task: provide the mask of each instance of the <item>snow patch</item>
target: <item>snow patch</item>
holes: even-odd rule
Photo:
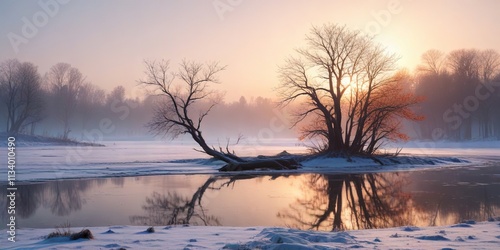
[[[72,241],[63,237],[46,240],[45,237],[54,229],[18,229],[15,243],[10,242],[4,237],[0,238],[1,249],[117,249],[121,248],[130,249],[270,249],[274,250],[285,249],[291,250],[314,249],[344,249],[351,248],[382,249],[407,249],[417,247],[421,249],[497,249],[500,244],[500,230],[497,226],[497,222],[477,222],[473,228],[461,227],[422,227],[418,230],[414,227],[378,229],[331,232],[309,231],[285,228],[241,227],[211,227],[195,226],[191,227],[177,226],[167,226],[168,230],[160,230],[156,233],[141,233],[147,228],[143,226],[119,226],[87,228],[93,232],[106,232],[110,230],[116,233],[103,233],[96,235],[93,240],[82,240]],[[445,234],[435,234],[450,228]],[[405,231],[405,235],[399,235],[401,230]],[[407,228],[411,228],[411,231],[403,230]]]

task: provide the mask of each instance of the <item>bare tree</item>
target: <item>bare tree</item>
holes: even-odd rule
[[[217,74],[226,68],[216,63],[206,64],[206,65],[194,62],[184,61],[180,64],[180,69],[176,72],[170,72],[169,61],[151,61],[146,63],[146,79],[139,82],[146,85],[154,87],[154,91],[162,97],[162,101],[157,106],[152,121],[148,124],[151,130],[159,134],[163,133],[169,135],[174,138],[182,134],[187,134],[191,136],[195,142],[199,144],[203,151],[214,158],[230,163],[244,162],[226,148],[226,152],[210,147],[206,142],[202,134],[201,126],[204,119],[214,107],[220,102],[222,95],[215,91],[210,89],[210,85],[218,83]],[[205,101],[205,108],[195,107],[201,101]]]
[[[85,78],[79,70],[66,63],[59,63],[54,65],[45,76],[45,81],[49,84],[56,99],[55,101],[54,107],[57,111],[59,118],[63,125],[63,138],[67,139],[71,130],[70,126],[71,118],[74,116],[77,105],[78,96],[80,89],[84,83]]]
[[[324,147],[326,152],[338,154],[367,153],[371,154],[379,147],[383,139],[403,138],[393,134],[398,134],[399,127],[393,123],[396,117],[407,119],[420,119],[411,112],[410,106],[420,101],[407,91],[402,93],[391,91],[394,96],[388,96],[382,92],[389,90],[388,86],[396,87],[400,90],[405,90],[392,83],[399,82],[395,76],[395,67],[396,57],[388,54],[382,47],[374,44],[371,39],[356,31],[352,31],[342,26],[329,24],[319,27],[313,27],[306,39],[309,47],[297,50],[298,56],[289,58],[280,69],[280,76],[281,84],[278,89],[283,107],[294,101],[302,101],[306,108],[296,115],[295,125],[313,115],[313,123],[304,128],[305,137],[314,138],[319,137],[326,143]]]
[[[8,60],[0,65],[0,86],[2,98],[6,107],[7,113],[7,131],[14,133],[18,133],[26,126],[31,125],[34,129],[34,124],[42,119],[41,114],[43,104],[42,97],[41,78],[35,65],[28,62],[21,63],[16,60]]]
[[[424,53],[417,77],[416,93],[426,96],[426,101],[419,107],[428,119],[420,127],[424,138],[431,138],[439,133],[432,135],[436,128],[442,129],[442,134],[438,137],[458,140],[468,140],[474,137],[487,138],[494,135],[494,124],[498,113],[494,110],[498,105],[496,101],[497,96],[489,91],[494,90],[494,78],[500,71],[500,56],[496,50],[459,49],[455,50],[444,56],[434,50]],[[474,96],[479,98],[478,94],[487,93],[481,97],[477,107],[471,110],[464,110],[464,102]],[[437,72],[432,70],[435,58],[445,58],[441,71]]]
[[[468,95],[473,94],[475,89],[480,82],[480,66],[479,51],[475,49],[461,49],[459,50],[455,50],[449,53],[447,59],[448,66],[454,82],[454,95],[456,103],[462,103],[463,101]],[[460,125],[455,131],[457,135],[458,139],[463,139],[468,140],[472,139],[473,121],[476,117],[475,116],[478,115],[473,113],[466,115]]]
[[[108,107],[114,103],[112,102],[119,102],[121,103],[125,101],[125,89],[122,85],[115,87],[107,97],[106,102],[106,106],[108,106]]]
[[[86,83],[81,86],[79,91],[77,103],[78,103],[78,110],[80,114],[81,118],[82,125],[82,129],[86,129],[89,122],[90,122],[91,118],[96,116],[96,110],[103,110],[105,99],[105,92],[97,86],[90,83]]]
[[[155,109],[154,116],[148,125],[152,131],[161,134],[169,135],[173,138],[183,134],[189,135],[202,149],[207,154],[217,159],[229,163],[218,170],[223,171],[231,171],[250,170],[262,168],[269,169],[296,169],[298,164],[294,159],[279,159],[273,158],[248,161],[241,159],[228,149],[229,141],[228,141],[224,150],[220,145],[218,150],[208,145],[203,136],[201,127],[204,119],[217,104],[221,101],[222,95],[216,91],[209,89],[210,85],[218,82],[216,75],[225,68],[217,64],[219,63],[203,64],[185,61],[182,62],[178,71],[174,73],[169,70],[169,61],[152,62],[146,62],[146,79],[139,82],[147,86],[151,86],[162,99]]]
[[[431,50],[426,51],[421,57],[422,64],[419,65],[417,69],[421,72],[427,74],[432,74],[437,75],[441,73],[443,69],[445,59],[445,55],[444,53],[440,51],[435,49],[431,49]]]
[[[490,49],[482,51],[479,54],[479,72],[481,80],[484,83],[488,83],[492,81],[495,75],[500,73],[500,54],[495,50]]]
[[[461,80],[466,81],[474,80],[479,78],[479,51],[472,49],[469,50],[463,49],[459,50],[456,50],[449,53],[447,57],[447,63],[449,68],[453,75],[454,75]]]
[[[500,55],[497,51],[490,49],[479,52],[478,58],[478,62],[480,83],[486,87],[484,88],[494,89],[494,85],[493,81],[495,76],[500,73]],[[499,116],[496,108],[499,105],[494,102],[499,98],[497,94],[496,99],[494,95],[482,101],[478,111],[479,127],[479,133],[482,138],[488,138],[493,135],[494,126],[494,122],[495,116]]]

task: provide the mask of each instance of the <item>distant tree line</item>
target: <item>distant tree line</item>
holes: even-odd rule
[[[0,131],[57,137],[68,139],[89,140],[97,139],[92,134],[92,130],[99,129],[105,123],[105,131],[100,131],[110,139],[132,138],[139,139],[153,138],[145,124],[152,119],[154,110],[161,101],[159,97],[151,94],[141,99],[137,98],[126,98],[126,89],[122,86],[117,86],[108,92],[96,85],[89,82],[80,70],[67,63],[59,63],[53,66],[44,74],[39,73],[37,66],[30,62],[22,62],[14,59],[5,61],[0,63]],[[213,134],[234,137],[241,133],[250,136],[255,136],[259,133],[259,129],[269,127],[269,123],[279,111],[274,102],[266,98],[259,97],[248,99],[242,96],[237,102],[221,102],[211,114],[205,125],[207,131],[213,131]],[[286,129],[277,137],[295,137],[294,132]],[[205,99],[191,111],[195,112],[206,105]],[[232,119],[219,123],[229,114]]]
[[[24,133],[60,137],[64,139],[73,138],[82,138],[84,130],[91,130],[99,126],[99,122],[104,118],[114,119],[121,115],[120,107],[136,107],[140,109],[140,100],[125,99],[125,89],[121,86],[114,88],[110,93],[106,93],[103,89],[87,81],[84,75],[76,68],[67,63],[59,63],[53,66],[42,76],[38,70],[37,66],[29,62],[21,62],[14,59],[5,61],[0,64],[0,95],[1,99],[0,108],[0,128],[10,133]],[[132,125],[134,119],[130,119],[129,127],[136,127],[137,123]],[[143,114],[138,110],[135,115]],[[148,117],[141,117],[142,120]]]
[[[43,102],[42,91],[41,78],[35,65],[31,63],[21,63],[16,60],[8,60],[0,65],[0,92],[2,103],[2,113],[6,116],[5,125],[8,131],[16,132],[28,126],[33,126],[43,118],[41,114]]]
[[[427,118],[417,125],[417,136],[422,139],[443,140],[464,140],[494,138],[500,138],[500,113],[498,109],[500,105],[500,54],[494,50],[461,49],[452,51],[447,54],[437,50],[429,50],[422,55],[422,60],[417,70],[415,78],[415,94],[425,96],[426,100],[418,105],[418,111]]]
[[[240,134],[251,137],[258,135],[261,130],[275,126],[276,117],[287,128],[280,131],[275,137],[296,137],[296,131],[288,129],[294,124],[302,124],[296,128],[306,138],[319,140],[318,149],[339,152],[374,152],[385,139],[407,139],[405,132],[414,130],[412,137],[435,140],[462,140],[500,138],[500,55],[496,50],[458,49],[447,54],[436,50],[430,50],[423,54],[421,63],[414,75],[394,68],[395,59],[360,34],[335,25],[313,28],[308,38],[309,47],[298,50],[297,55],[289,58],[279,70],[281,85],[277,90],[283,105],[293,105],[288,109],[293,111],[291,124],[284,124],[283,119],[289,111],[280,110],[272,100],[260,97],[248,99],[244,96],[234,102],[227,102],[217,99],[218,104],[205,119],[203,126],[206,137],[213,139],[221,136],[236,137]],[[146,124],[162,112],[159,107],[166,108],[164,96],[150,94],[143,98],[127,98],[124,86],[118,86],[108,92],[89,82],[81,71],[67,63],[58,63],[42,75],[34,63],[15,60],[0,62],[0,131],[89,140],[93,140],[85,133],[106,125],[105,133],[109,139],[137,137],[136,139],[152,137]],[[189,110],[190,115],[200,114],[213,104],[214,99],[202,97]],[[417,120],[414,124],[403,120]],[[422,122],[420,116],[426,117]]]

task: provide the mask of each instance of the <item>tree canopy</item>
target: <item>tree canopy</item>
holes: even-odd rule
[[[308,118],[311,122],[302,126],[302,137],[319,140],[321,144],[319,150],[331,153],[343,154],[374,153],[386,139],[392,140],[407,139],[400,131],[402,119],[417,120],[422,118],[414,113],[411,107],[422,100],[413,95],[409,87],[411,79],[405,71],[397,71],[395,64],[397,60],[396,56],[390,54],[380,45],[374,43],[372,39],[357,31],[350,30],[346,27],[333,24],[327,24],[322,26],[314,27],[306,37],[307,46],[296,51],[295,55],[287,59],[280,69],[280,76],[281,84],[278,89],[282,106],[288,105],[293,102],[303,102],[303,109],[296,113],[295,126]]]

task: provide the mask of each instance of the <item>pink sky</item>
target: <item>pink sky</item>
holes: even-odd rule
[[[500,36],[498,32],[500,1],[492,0],[426,1],[406,0],[302,1],[228,0],[146,1],[90,0],[50,0],[28,1],[5,0],[0,2],[0,61],[12,58],[36,63],[42,75],[53,65],[59,62],[67,62],[80,69],[89,81],[107,90],[121,84],[127,88],[129,96],[142,96],[140,88],[135,87],[137,80],[143,77],[143,59],[169,59],[175,64],[184,58],[199,61],[216,61],[229,66],[220,76],[222,84],[218,87],[226,92],[226,100],[235,100],[243,95],[247,97],[257,96],[274,97],[273,88],[278,85],[277,66],[297,48],[303,45],[305,35],[312,25],[331,23],[346,24],[349,28],[372,32],[377,30],[376,39],[401,57],[400,66],[412,69],[418,64],[421,54],[432,47],[446,52],[462,48],[495,49],[500,51]],[[27,37],[23,33],[26,19],[32,21],[38,17],[37,31]],[[12,34],[24,37],[23,43],[12,45]],[[48,11],[43,7],[47,2],[51,7]]]

